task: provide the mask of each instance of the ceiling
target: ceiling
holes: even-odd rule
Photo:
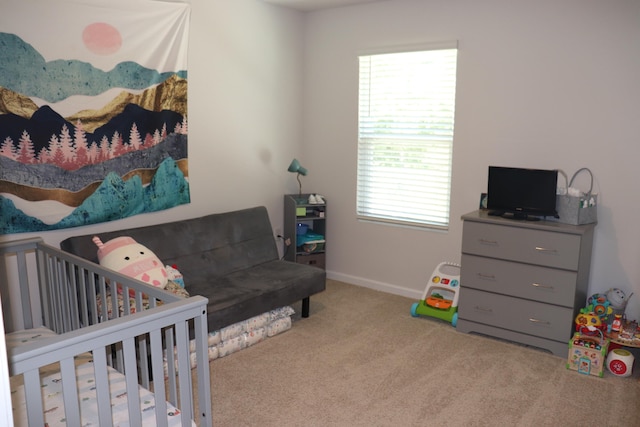
[[[384,0],[262,0],[268,3],[296,9],[302,11],[310,11],[358,4],[371,3]]]

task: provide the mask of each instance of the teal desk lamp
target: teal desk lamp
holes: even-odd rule
[[[301,188],[302,186],[300,178],[300,175],[306,176],[308,172],[308,170],[300,165],[299,161],[298,160],[294,158],[288,168],[288,171],[292,173],[297,173],[296,177],[299,184],[299,200],[302,200],[302,192]]]

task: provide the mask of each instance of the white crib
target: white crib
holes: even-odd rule
[[[206,297],[183,298],[112,271],[48,245],[38,238],[0,243],[0,292],[5,326],[9,374],[11,378],[13,417],[15,426],[94,425],[212,426],[211,399],[207,345]],[[132,295],[135,308],[131,308],[129,298],[123,298],[124,310],[107,310],[99,306],[100,301],[110,301],[116,308],[118,292],[108,292],[116,283],[123,295]]]

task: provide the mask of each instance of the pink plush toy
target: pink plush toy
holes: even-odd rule
[[[154,253],[143,245],[138,243],[130,237],[118,237],[103,243],[98,236],[92,238],[98,248],[98,258],[100,265],[118,272],[127,276],[135,278],[156,287],[165,288],[168,281],[168,274],[162,263]]]

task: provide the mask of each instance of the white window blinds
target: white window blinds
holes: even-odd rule
[[[447,228],[449,221],[449,213],[456,82],[457,48],[442,49],[359,56],[359,110],[357,211],[359,218],[440,228]]]

